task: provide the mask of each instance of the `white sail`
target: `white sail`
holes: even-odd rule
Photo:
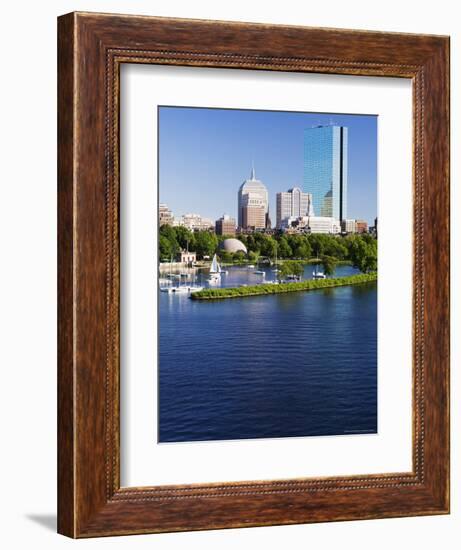
[[[212,263],[210,269],[210,273],[219,273],[222,271],[221,268],[220,264],[218,263],[216,253],[213,257]]]

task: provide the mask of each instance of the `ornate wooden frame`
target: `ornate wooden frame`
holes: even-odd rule
[[[59,113],[58,210],[59,239],[58,420],[58,532],[76,537],[285,524],[449,513],[449,37],[114,15],[72,13],[58,18]],[[309,478],[202,485],[119,488],[119,238],[118,227],[119,191],[119,71],[121,63],[143,63],[361,75],[405,77],[413,80],[414,124],[414,228],[413,462],[412,472],[315,479]]]

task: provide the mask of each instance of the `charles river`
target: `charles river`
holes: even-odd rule
[[[159,442],[170,442],[373,433],[377,430],[377,283],[345,287],[213,301],[195,301],[184,295],[159,294]],[[222,277],[221,286],[251,285],[263,281],[263,276],[244,266],[233,266]],[[358,273],[351,266],[338,266],[335,277]],[[312,278],[313,265],[306,265],[303,279]],[[198,271],[196,282],[203,285],[208,273]],[[267,281],[276,278],[270,268],[264,269]]]

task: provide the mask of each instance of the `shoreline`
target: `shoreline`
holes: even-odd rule
[[[190,267],[187,263],[173,262],[174,263],[166,262],[159,262],[159,271],[166,271],[171,268],[175,269],[186,268],[208,269],[212,262],[207,260],[206,261],[200,260]],[[294,261],[304,265],[319,265],[323,262],[320,258],[300,259],[285,258],[283,259],[278,259],[277,262],[271,262],[270,266],[281,265],[286,261]],[[259,267],[269,267],[269,264],[261,262],[252,262],[249,260],[243,260],[239,262],[220,262],[221,266],[226,267],[239,267],[251,264],[257,265]],[[336,260],[336,266],[347,265],[353,265],[352,261],[348,260]]]
[[[219,300],[233,298],[240,298],[252,296],[259,296],[316,290],[326,288],[331,288],[361,284],[377,281],[377,272],[354,275],[328,279],[316,279],[299,282],[275,284],[262,284],[251,286],[222,288],[216,289],[207,289],[191,294],[190,298],[194,300],[207,301],[212,300]]]

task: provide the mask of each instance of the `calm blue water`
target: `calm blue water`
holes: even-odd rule
[[[377,284],[372,283],[341,288],[210,302],[192,301],[185,295],[159,294],[159,442],[169,442],[275,437],[333,435],[355,433],[375,433],[377,426]],[[245,268],[230,268],[228,275],[224,276],[222,285],[253,284],[264,279]],[[344,266],[337,269],[338,276],[354,273],[354,268]],[[311,278],[313,266],[305,266],[305,278]],[[266,270],[266,280],[276,277],[270,270]],[[206,278],[206,274],[198,274],[197,282]]]

